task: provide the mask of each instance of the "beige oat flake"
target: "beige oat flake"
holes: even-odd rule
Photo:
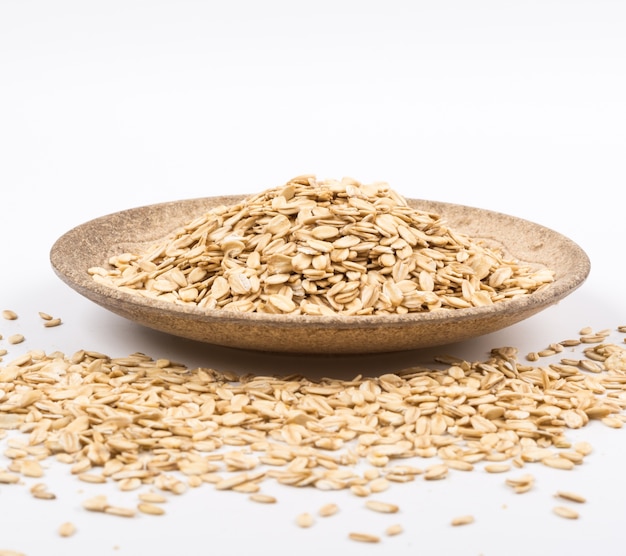
[[[372,534],[359,532],[350,532],[349,535],[349,539],[355,541],[359,542],[372,543],[380,543],[380,537]]]
[[[585,503],[587,498],[577,493],[569,491],[564,491],[560,490],[556,492],[555,496],[562,499],[573,502],[580,503]]]
[[[307,528],[311,527],[314,523],[314,519],[312,515],[310,513],[306,512],[302,513],[297,516],[296,521],[297,525],[302,528]]]
[[[333,503],[328,503],[323,506],[318,510],[318,514],[322,517],[329,517],[336,514],[339,510],[339,508],[337,504]]]
[[[159,504],[167,502],[167,498],[161,494],[156,492],[145,492],[139,494],[138,497],[141,502],[153,504]]]
[[[266,504],[273,504],[277,502],[276,497],[267,494],[259,493],[254,493],[249,496],[249,500],[256,502]]]
[[[389,526],[385,529],[385,534],[388,536],[394,536],[398,535],[402,533],[404,529],[403,529],[402,525],[398,524],[394,524]]]
[[[8,343],[14,345],[19,344],[25,341],[25,339],[24,335],[18,333],[10,336],[7,339]]]
[[[553,508],[554,513],[560,517],[568,519],[579,519],[579,513],[572,508],[565,506],[558,506]]]
[[[71,522],[64,522],[59,526],[58,531],[59,535],[62,537],[69,537],[73,536],[76,532],[76,526]]]
[[[103,512],[109,505],[106,496],[102,495],[98,495],[84,501],[82,505],[85,510],[96,512]]]
[[[135,517],[136,511],[132,508],[123,507],[119,506],[108,506],[103,509],[104,513],[120,517],[125,517],[130,518]]]
[[[533,488],[535,479],[531,474],[526,474],[515,478],[507,478],[505,481],[506,484],[512,488],[515,492],[519,494],[527,492]]]
[[[151,503],[147,502],[142,502],[137,505],[137,510],[144,514],[151,515],[161,515],[165,514],[164,508],[156,504]]]
[[[474,522],[474,518],[473,516],[468,514],[468,515],[457,516],[451,520],[451,525],[454,526],[458,526],[470,524]]]
[[[384,502],[376,500],[368,500],[365,505],[365,507],[373,511],[384,513],[397,513],[399,510],[399,506],[395,504],[391,503]]]

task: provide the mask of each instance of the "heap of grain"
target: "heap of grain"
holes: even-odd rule
[[[191,304],[206,308],[246,312],[318,315],[364,315],[417,312],[482,306],[534,292],[555,280],[551,269],[536,269],[505,258],[502,253],[448,227],[439,215],[417,210],[385,183],[362,184],[352,179],[318,180],[313,176],[298,176],[286,184],[249,197],[234,205],[217,207],[177,230],[157,244],[140,253],[124,253],[109,259],[110,268],[92,267],[90,273],[96,281],[123,290],[176,303]]]

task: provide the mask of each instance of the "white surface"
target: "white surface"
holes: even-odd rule
[[[466,204],[505,212],[552,227],[582,245],[593,261],[588,282],[566,300],[525,322],[484,338],[438,350],[481,359],[493,346],[516,345],[523,353],[575,335],[585,325],[600,329],[626,324],[624,204],[626,130],[626,5],[620,1],[474,2],[314,2],[70,1],[1,0],[0,7],[0,233],[1,240],[0,309],[11,308],[21,315],[17,322],[0,321],[1,346],[11,351],[2,364],[28,349],[73,351],[86,348],[121,356],[137,351],[194,365],[249,371],[350,375],[385,371],[430,361],[431,351],[369,357],[306,358],[253,355],[167,337],[125,321],[86,301],[62,283],[49,267],[48,252],[55,239],[73,226],[106,213],[156,202],[208,195],[255,192],[302,173],[387,181],[405,196]],[[383,496],[401,505],[401,513],[389,519],[364,511],[361,500],[344,493],[326,493],[267,486],[281,501],[270,507],[249,503],[240,495],[201,488],[167,502],[167,517],[125,519],[89,514],[79,507],[86,494],[101,490],[78,482],[62,467],[50,465],[45,481],[59,498],[52,502],[33,499],[26,488],[0,485],[0,548],[40,555],[292,554],[371,554],[496,555],[623,554],[626,519],[626,485],[623,480],[626,433],[592,425],[571,437],[589,439],[597,450],[572,473],[532,468],[538,484],[531,494],[512,495],[499,475],[457,473],[444,482],[399,485]],[[589,498],[576,522],[552,515],[556,488],[579,491]],[[380,533],[389,522],[401,522],[406,533],[375,546],[347,541],[351,529]],[[329,500],[339,504],[343,512],[304,531],[293,525],[297,513],[315,510]],[[60,523],[70,520],[79,527],[76,536],[62,540],[55,531]],[[43,329],[38,310],[63,318],[62,327]],[[472,526],[451,528],[450,518],[469,512],[477,518]],[[6,336],[21,331],[28,340],[17,346],[7,346]],[[128,499],[111,487],[110,499]],[[0,469],[9,462],[0,455]]]

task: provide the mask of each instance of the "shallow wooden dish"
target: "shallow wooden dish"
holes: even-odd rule
[[[464,340],[499,330],[523,320],[556,303],[577,289],[586,279],[590,270],[590,259],[577,244],[553,230],[519,218],[477,208],[432,201],[409,199],[411,206],[441,215],[452,229],[503,247],[507,254],[518,261],[548,266],[556,271],[556,280],[547,288],[526,297],[498,303],[488,307],[388,316],[324,317],[253,314],[201,309],[194,306],[181,306],[119,291],[96,283],[86,271],[93,266],[104,266],[111,255],[138,248],[144,243],[150,244],[215,206],[238,202],[244,196],[224,196],[176,201],[131,209],[97,218],[71,229],[56,241],[50,251],[50,262],[59,278],[80,294],[114,313],[148,327],[188,339],[230,347],[275,352],[336,354],[388,352],[430,347]]]

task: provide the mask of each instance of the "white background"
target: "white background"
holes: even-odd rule
[[[326,358],[250,354],[173,338],[136,326],[83,299],[54,276],[47,257],[54,241],[67,230],[94,217],[132,207],[184,198],[259,191],[305,172],[338,179],[346,174],[362,181],[385,180],[403,195],[477,206],[515,215],[553,228],[577,242],[590,256],[593,271],[583,286],[559,304],[504,331],[438,351],[482,359],[493,346],[516,345],[524,353],[575,335],[584,325],[604,330],[626,323],[624,286],[626,235],[622,195],[626,176],[626,3],[615,0],[347,2],[138,0],[80,1],[0,0],[0,308],[18,311],[18,321],[0,321],[1,348],[10,349],[2,364],[29,349],[75,351],[84,347],[119,357],[137,351],[189,364],[255,372],[291,373],[294,369],[339,376],[381,372],[430,361],[432,351],[387,355]],[[35,500],[24,487],[0,485],[0,547],[35,556],[51,555],[302,554],[552,555],[625,554],[626,488],[623,474],[626,432],[593,425],[571,436],[591,441],[596,452],[572,472],[532,469],[538,483],[532,493],[513,495],[501,475],[455,473],[444,482],[398,485],[383,496],[401,506],[401,512],[388,519],[363,510],[363,501],[349,495],[266,486],[280,500],[274,507],[251,504],[243,496],[202,487],[168,502],[166,516],[125,519],[86,513],[79,504],[93,489],[70,476],[66,468],[50,465],[44,482],[58,495],[54,502]],[[557,488],[579,491],[588,498],[578,521],[562,520],[551,513]],[[405,533],[374,546],[347,541],[348,531],[365,530],[378,534],[391,522],[402,523]],[[293,525],[296,514],[315,511],[325,502],[337,502],[343,511],[305,531]],[[43,329],[38,310],[63,318],[63,326]],[[74,521],[79,532],[64,540],[55,532],[62,521]],[[472,526],[452,528],[450,518],[468,512],[477,518]],[[24,344],[9,346],[5,338],[18,331],[26,336]],[[111,500],[128,501],[111,486]],[[0,454],[0,470],[9,462]]]

